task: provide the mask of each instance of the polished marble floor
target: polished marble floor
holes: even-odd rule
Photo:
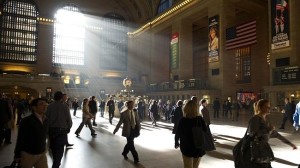
[[[134,164],[132,156],[129,154],[129,160],[124,160],[121,153],[126,142],[125,138],[121,136],[121,128],[114,136],[112,133],[118,120],[116,117],[111,125],[106,118],[97,117],[98,126],[95,127],[97,135],[95,138],[91,137],[89,129],[85,127],[81,132],[80,137],[76,137],[74,133],[81,121],[81,110],[77,114],[78,117],[73,117],[73,125],[71,133],[69,135],[69,142],[75,145],[71,148],[66,148],[62,163],[61,168],[131,168],[135,167],[142,168],[182,168],[183,166],[180,150],[174,148],[174,136],[171,132],[172,124],[164,121],[158,122],[158,127],[152,127],[151,122],[147,121],[142,122],[142,128],[141,135],[134,142],[140,158],[140,164]],[[217,140],[216,145],[217,151],[208,152],[202,159],[199,168],[234,168],[231,149],[245,133],[247,122],[250,115],[246,112],[242,112],[239,121],[232,121],[229,119],[219,118],[221,119],[212,119],[211,130]],[[276,159],[272,164],[273,168],[296,168],[300,161],[300,149],[294,150],[290,147],[276,139],[271,139],[270,143],[275,155]],[[7,165],[12,161],[17,129],[13,130],[12,144],[8,145],[1,144],[0,148],[0,168]],[[279,130],[283,135],[300,147],[300,133],[295,133],[290,123],[286,123],[286,130]],[[273,112],[270,117],[276,127],[280,125],[282,114]],[[48,163],[50,168],[52,164],[52,160],[48,155]]]

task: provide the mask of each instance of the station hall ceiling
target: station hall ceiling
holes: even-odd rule
[[[100,17],[109,13],[116,13],[124,17],[126,21],[135,23],[142,24],[150,20],[155,17],[160,0],[34,0],[38,7],[40,12],[40,17],[53,18],[56,11],[61,7],[67,3],[72,3],[76,4],[83,13],[94,16],[98,16]]]

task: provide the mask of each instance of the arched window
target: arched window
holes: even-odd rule
[[[122,71],[127,69],[127,47],[128,39],[127,32],[128,32],[125,20],[122,16],[121,16],[114,13],[106,15],[103,19],[102,24],[103,28],[101,32],[101,44],[100,67],[101,69],[110,70],[118,70]]]
[[[0,25],[1,23],[0,32],[0,61],[5,62],[35,63],[37,59],[37,41],[38,37],[37,26],[37,18],[39,14],[36,4],[32,1],[28,0],[5,0],[1,2],[1,6]]]
[[[172,6],[175,0],[161,0],[159,5],[158,8],[157,14],[158,16],[161,12],[162,13],[168,9]]]
[[[236,82],[239,83],[250,83],[251,81],[251,48],[249,47],[242,47],[244,48],[240,48],[236,49],[235,53],[236,71]]]
[[[54,36],[54,41],[53,63],[56,64],[82,65],[84,65],[84,51],[85,29],[85,18],[83,14],[79,11],[78,7],[74,4],[69,4],[57,11],[55,15]]]

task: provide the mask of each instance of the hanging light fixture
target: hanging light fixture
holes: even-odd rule
[[[77,76],[75,78],[75,84],[78,84],[76,85],[80,84],[80,78],[81,77]]]
[[[70,78],[70,76],[66,76],[64,79],[64,84],[69,84]]]

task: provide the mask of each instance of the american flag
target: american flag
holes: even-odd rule
[[[226,29],[226,50],[229,50],[251,45],[257,43],[256,34],[256,20],[254,20],[237,26]]]
[[[287,2],[284,0],[277,0],[276,6],[276,10],[281,10],[285,8],[287,8]]]

